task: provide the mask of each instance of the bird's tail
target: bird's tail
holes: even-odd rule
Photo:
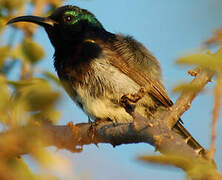
[[[192,136],[183,126],[180,121],[177,121],[177,122],[173,128],[174,129],[178,131],[179,131],[179,132],[184,138],[187,144],[193,148],[201,157],[206,157],[206,151]]]

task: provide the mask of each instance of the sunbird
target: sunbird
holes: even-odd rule
[[[165,111],[173,105],[161,81],[162,78],[160,64],[147,48],[130,36],[108,32],[92,13],[87,10],[74,6],[68,5],[57,8],[49,17],[25,16],[21,16],[10,20],[8,24],[19,22],[29,22],[37,24],[43,27],[47,33],[50,40],[55,49],[54,56],[54,63],[55,69],[66,91],[72,99],[88,116],[94,120],[99,119],[104,119],[112,121],[114,123],[128,123],[133,122],[133,118],[120,104],[121,96],[128,94],[134,94],[138,92],[141,87],[150,87],[145,96],[136,103],[136,112],[150,119],[155,119],[157,112]],[[180,118],[172,129],[182,136],[189,146],[191,146],[199,155],[204,156],[205,150],[191,135],[182,125]]]

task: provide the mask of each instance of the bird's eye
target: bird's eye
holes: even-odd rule
[[[63,18],[65,23],[69,23],[73,22],[74,18],[74,16],[70,15],[65,15]]]

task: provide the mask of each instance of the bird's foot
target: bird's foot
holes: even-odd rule
[[[108,120],[106,119],[98,119],[98,118],[93,121],[91,121],[91,120],[88,116],[88,122],[90,125],[88,131],[88,136],[92,138],[94,140],[96,134],[96,130],[97,126],[103,122],[106,122]]]
[[[116,123],[118,122],[109,118],[107,118],[103,121],[106,121],[107,123],[107,121],[112,123],[113,126],[116,127],[118,123]]]
[[[142,87],[137,93],[133,94],[127,94],[122,96],[120,102],[121,104],[129,114],[132,114],[134,112],[136,105],[136,104],[139,100],[143,98],[146,92],[145,88]]]
[[[129,94],[125,95],[124,94],[121,98],[120,102],[121,106],[123,106],[127,113],[128,112],[131,116],[134,111],[136,106],[135,107],[135,103],[132,103],[131,99],[131,95]]]
[[[138,102],[139,100],[143,98],[146,92],[145,88],[141,87],[138,92],[133,94],[129,94],[123,95],[121,99],[126,99],[132,103],[134,103],[134,104]]]

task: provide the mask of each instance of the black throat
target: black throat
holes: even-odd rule
[[[81,24],[76,25],[71,28],[78,28],[73,30],[68,28],[59,29],[58,28],[56,34],[59,36],[55,36],[55,40],[51,40],[55,48],[54,59],[54,65],[57,72],[60,78],[62,77],[66,79],[67,69],[70,71],[77,71],[84,68],[86,71],[88,66],[93,59],[97,58],[102,55],[102,49],[99,43],[93,43],[98,41],[105,43],[110,40],[115,38],[115,35],[106,31],[105,29],[101,28],[91,25],[87,24],[87,22],[81,22]],[[63,30],[66,32],[61,32]],[[83,71],[81,70],[80,74]]]

